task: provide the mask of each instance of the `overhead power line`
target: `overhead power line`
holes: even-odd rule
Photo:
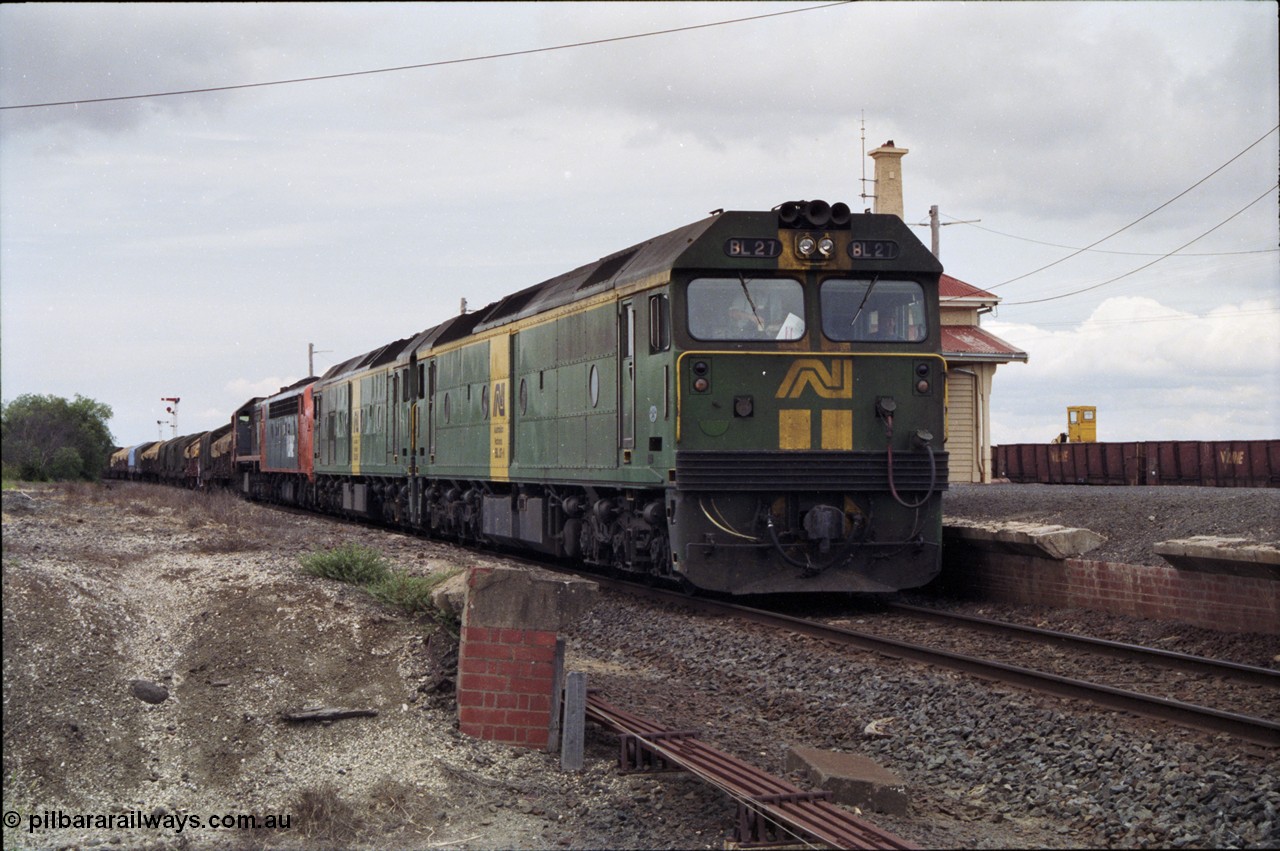
[[[1205,182],[1256,146],[1279,129],[1280,124],[1270,129],[1261,137],[1204,177],[1172,198],[1128,224],[1083,248],[1079,249],[1068,255],[1039,268],[986,288],[990,291],[1030,276],[1059,264],[1095,247],[1139,223],[1190,192]],[[1158,258],[1163,259],[1176,252],[1176,250]],[[1020,302],[1022,305],[1035,302]]]
[[[1127,256],[1164,256],[1159,252],[1146,252],[1122,251],[1092,248],[1080,248],[1076,246],[1064,245],[1012,234],[986,227],[979,226],[970,221],[955,220],[950,222],[944,222],[943,225],[956,224],[972,224],[977,229],[1009,238],[1045,246],[1078,252],[1087,251],[1097,253]],[[1221,252],[1197,252],[1180,254],[1181,257],[1218,257],[1280,252],[1280,248],[1267,248]]]
[[[1090,318],[1056,322],[1037,322],[1034,327],[1041,332],[1048,328],[1061,327],[1076,328],[1086,323],[1090,326],[1107,326],[1207,320],[1221,318],[1234,320],[1243,317],[1280,314],[1280,308],[1269,308],[1262,308],[1232,311],[1218,316],[1191,314],[1103,319]],[[1054,333],[1045,331],[1044,337]]]
[[[1021,346],[1049,339],[1064,334],[1064,332],[1049,330],[1054,327],[1068,327],[1072,329],[1068,334],[1077,334],[1090,330],[1107,330],[1097,326],[1129,326],[1137,324],[1148,324],[1197,321],[1202,322],[1222,321],[1237,322],[1242,318],[1255,316],[1280,314],[1280,307],[1254,310],[1245,310],[1222,314],[1217,316],[1209,315],[1183,314],[1172,316],[1163,316],[1105,319],[1091,319],[1051,323],[1038,323],[1029,330],[1024,328],[1010,329],[998,329],[1003,337],[1016,345]]]
[[[1034,304],[1060,299],[1090,291],[1115,282],[1148,268],[1178,252],[1213,232],[1238,216],[1280,187],[1280,182],[1278,182],[1235,213],[1181,246],[1135,269],[1105,281],[1090,286],[1053,296],[1037,299],[1014,302],[1006,302],[1003,306],[1012,306]]]
[[[429,68],[515,57],[653,37],[754,21],[829,8],[850,3],[855,0],[838,0],[835,2],[740,18],[647,32],[523,50],[385,68],[304,77],[281,80],[139,94],[0,106],[0,110],[27,109],[109,102],[209,93],[328,80]]]

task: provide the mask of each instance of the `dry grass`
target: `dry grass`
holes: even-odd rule
[[[296,830],[310,842],[329,843],[336,847],[341,847],[355,837],[363,826],[363,822],[353,805],[342,798],[337,788],[330,783],[317,787],[304,789],[293,798],[288,809],[296,821]]]
[[[189,551],[204,554],[220,554],[255,551],[265,549],[292,534],[289,515],[247,502],[238,495],[227,490],[197,491],[164,485],[130,482],[113,482],[110,487],[68,485],[77,492],[68,494],[68,499],[84,500],[88,498],[106,505],[121,514],[141,518],[171,518],[196,536],[186,547]]]
[[[64,499],[70,502],[81,504],[97,504],[111,500],[114,487],[100,482],[92,482],[77,481],[60,483],[55,486],[63,495]]]
[[[369,797],[373,811],[396,824],[413,824],[410,806],[417,791],[412,784],[402,780],[386,777],[374,783],[369,790]]]

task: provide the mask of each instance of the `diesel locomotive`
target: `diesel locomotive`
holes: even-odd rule
[[[940,569],[941,497],[948,480],[944,447],[945,364],[939,353],[938,262],[899,219],[815,200],[785,203],[769,211],[721,211],[344,362],[238,409],[218,434],[187,435],[181,448],[153,455],[180,459],[185,480],[203,485],[225,480],[248,497],[369,519],[470,544],[531,550],[613,571],[675,581],[684,587],[731,594],[891,591],[929,583]],[[135,456],[147,451],[117,454],[128,476]]]

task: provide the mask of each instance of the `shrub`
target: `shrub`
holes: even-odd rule
[[[377,550],[349,542],[326,552],[315,552],[300,557],[304,571],[311,575],[361,585],[373,584],[386,580],[391,574],[387,561]]]
[[[430,593],[452,573],[439,573],[428,576],[414,576],[402,571],[393,571],[383,579],[368,586],[366,590],[376,599],[382,602],[402,609],[412,615],[423,614],[435,616],[437,612]]]
[[[30,481],[85,479],[91,481],[98,479],[106,468],[113,449],[113,440],[107,424],[113,413],[109,406],[78,395],[72,401],[51,395],[25,394],[0,408],[0,452],[6,477],[17,477]]]
[[[411,615],[426,615],[451,628],[455,626],[445,614],[437,609],[431,598],[432,590],[459,571],[437,573],[426,576],[413,575],[401,570],[393,570],[385,559],[377,550],[350,542],[324,552],[316,552],[300,557],[304,572],[312,575],[363,586],[366,592],[380,602],[396,607]]]

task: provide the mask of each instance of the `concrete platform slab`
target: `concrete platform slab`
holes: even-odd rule
[[[592,581],[529,567],[492,566],[472,569],[467,574],[468,591],[463,625],[471,624],[529,630],[557,631],[589,610],[595,599],[599,586]]]
[[[943,526],[944,537],[994,551],[1059,560],[1076,557],[1095,549],[1105,542],[1105,537],[1090,530],[1052,525],[1007,521],[975,521],[959,519],[946,519]]]
[[[1177,569],[1272,579],[1280,579],[1280,547],[1270,543],[1260,543],[1246,538],[1209,536],[1195,536],[1190,538],[1159,542],[1154,545],[1154,551]]]
[[[787,752],[785,766],[788,771],[800,771],[806,773],[816,788],[830,791],[838,803],[896,815],[906,815],[909,802],[905,785],[896,775],[865,756],[792,745]]]

